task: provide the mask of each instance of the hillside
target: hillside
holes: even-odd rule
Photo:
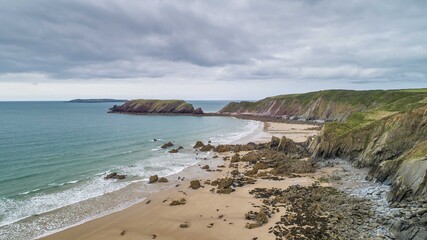
[[[387,113],[407,110],[420,105],[420,101],[427,97],[427,92],[424,88],[419,90],[387,90],[362,91],[342,90],[330,90],[300,94],[282,95],[268,98],[255,102],[232,102],[219,111],[221,114],[240,115],[254,115],[277,116],[288,119],[295,120],[313,120],[336,121],[342,122],[348,119],[352,113],[359,112],[369,112],[370,110],[389,112]]]
[[[156,100],[140,99],[132,100],[128,101],[122,105],[117,105],[113,106],[110,110],[111,113],[119,113],[142,114],[203,114],[202,109],[198,108],[199,109],[194,109],[193,105],[182,100]]]
[[[231,103],[222,109],[219,113],[230,115],[258,115],[273,116],[296,120],[321,120],[326,121],[322,129],[321,134],[310,142],[310,150],[314,159],[345,158],[358,166],[371,168],[369,178],[394,184],[388,200],[397,201],[416,199],[422,199],[427,200],[427,89],[411,89],[409,90],[383,90],[365,91],[331,90],[300,94],[286,95],[271,97],[255,102]]]

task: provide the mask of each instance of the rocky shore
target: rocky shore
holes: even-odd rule
[[[138,114],[180,114],[189,115],[187,114],[199,115],[204,113],[202,109],[200,108],[195,109],[192,104],[186,102],[182,100],[161,100],[139,99],[134,100],[130,100],[121,105],[115,105],[109,109],[109,113],[115,113]]]
[[[273,137],[269,142],[257,143],[217,145],[207,142],[198,141],[194,146],[195,156],[209,156],[200,158],[199,170],[205,171],[206,175],[190,179],[181,176],[160,180],[162,176],[153,176],[150,180],[151,185],[171,183],[174,187],[151,196],[142,203],[121,211],[50,236],[45,239],[202,239],[386,239],[410,239],[417,240],[426,239],[427,203],[422,201],[387,201],[387,195],[392,187],[379,182],[367,180],[369,168],[361,168],[347,160],[337,159],[326,160],[313,158],[310,146],[312,140],[308,139],[302,142],[296,142],[285,136]],[[291,125],[282,124],[289,129]]]

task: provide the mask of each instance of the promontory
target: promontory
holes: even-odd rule
[[[163,100],[141,99],[137,99],[135,100],[131,100],[126,102],[122,105],[115,105],[110,109],[109,113],[117,113],[140,114],[195,114],[200,115],[198,114],[203,114],[203,110],[200,108],[194,108],[193,105],[183,100]]]

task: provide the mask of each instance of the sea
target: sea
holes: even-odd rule
[[[185,170],[200,163],[205,156],[201,153],[197,156],[192,147],[198,139],[212,144],[231,143],[250,134],[261,127],[258,122],[227,117],[218,117],[139,115],[113,114],[106,112],[114,103],[29,102],[0,102],[0,239],[34,239],[125,208],[142,201],[151,194],[162,189],[158,184],[147,184],[148,177],[156,174],[160,176],[175,176]],[[200,107],[206,112],[216,112],[230,101],[188,101],[196,107]],[[185,149],[173,155],[159,146],[169,141]],[[107,180],[103,178],[112,171],[128,176],[123,180]]]

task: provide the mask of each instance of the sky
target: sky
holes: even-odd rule
[[[191,1],[127,0],[54,0],[22,1],[0,0],[0,100],[64,100],[76,98],[108,98],[209,99],[242,99],[254,100],[274,95],[330,89],[372,89],[427,88],[427,1],[367,0],[267,0],[249,1],[239,0]]]

